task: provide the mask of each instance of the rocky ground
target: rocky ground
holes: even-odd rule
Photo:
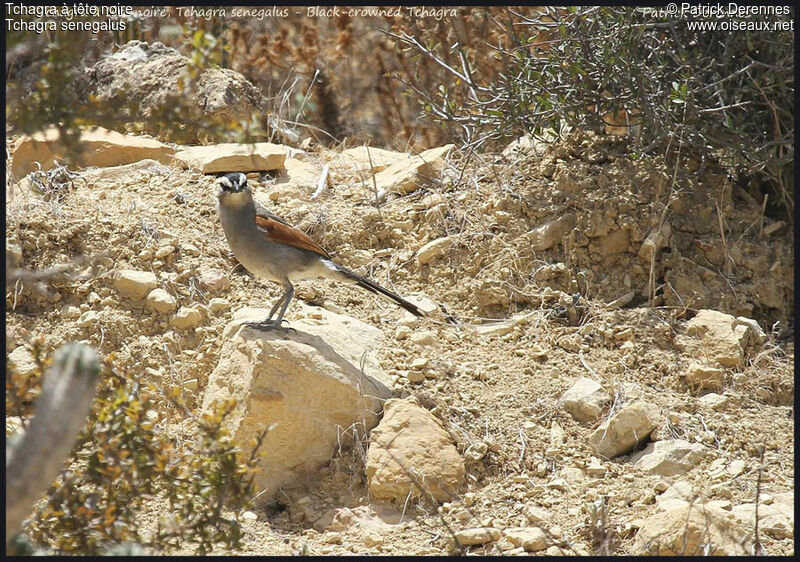
[[[759,542],[767,554],[793,555],[794,444],[793,439],[793,241],[790,227],[763,214],[756,196],[699,159],[678,170],[656,160],[636,161],[623,140],[577,132],[550,146],[523,139],[502,153],[468,161],[454,149],[438,150],[409,177],[390,167],[407,156],[376,150],[293,149],[278,171],[248,175],[260,200],[280,216],[309,233],[341,263],[426,306],[430,317],[419,320],[359,289],[320,279],[300,282],[287,318],[295,328],[345,320],[364,328],[375,369],[391,395],[377,429],[348,448],[336,448],[322,467],[295,479],[266,504],[238,514],[246,531],[240,554],[446,554],[458,543],[468,552],[482,554],[701,553],[744,554],[752,551],[758,485]],[[53,274],[23,279],[7,287],[7,351],[18,373],[30,363],[29,341],[40,335],[52,349],[71,340],[85,340],[132,371],[179,390],[199,410],[235,334],[225,328],[249,307],[270,308],[281,288],[250,276],[231,255],[216,214],[216,179],[194,161],[189,168],[170,163],[170,154],[115,167],[91,167],[44,181],[7,180],[7,252],[10,267]],[[167,407],[157,413],[159,430],[178,436],[185,430],[181,413]],[[391,463],[392,454],[408,460],[424,483],[421,499],[408,470]],[[163,506],[153,503],[141,519],[152,527]],[[390,168],[372,180],[372,169]]]

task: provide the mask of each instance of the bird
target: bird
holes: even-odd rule
[[[341,265],[334,262],[330,254],[305,233],[293,227],[254,200],[252,190],[244,173],[229,173],[219,177],[218,202],[218,214],[227,240],[237,260],[251,273],[259,278],[281,283],[284,290],[282,296],[273,306],[265,320],[245,323],[254,328],[264,331],[283,328],[284,316],[294,294],[294,282],[302,279],[318,277],[332,279],[361,287],[403,308],[418,317],[426,316],[416,305],[372,281],[353,272]],[[277,318],[273,318],[279,310]]]

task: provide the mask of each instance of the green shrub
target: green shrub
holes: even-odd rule
[[[198,553],[205,554],[217,545],[234,548],[239,545],[242,535],[238,522],[230,510],[249,505],[251,480],[255,464],[254,456],[244,459],[223,424],[233,407],[231,403],[217,404],[211,412],[198,416],[184,407],[175,392],[167,394],[155,385],[140,382],[141,377],[121,370],[109,356],[104,362],[98,391],[89,420],[64,471],[52,485],[27,526],[34,547],[45,547],[59,552],[85,555],[105,553],[112,549],[134,544],[157,553],[166,552],[185,543],[195,545]],[[148,414],[164,401],[169,402],[191,420],[197,437],[191,444],[183,445],[154,428],[154,422]],[[157,533],[144,534],[140,526],[142,509],[148,501],[169,502],[171,512],[159,521]],[[26,397],[13,403],[26,403]]]
[[[486,43],[455,37],[443,42],[432,30],[423,30],[415,35],[402,30],[392,35],[427,65],[419,64],[413,74],[397,76],[419,100],[424,115],[443,125],[469,148],[497,147],[525,133],[540,135],[547,129],[559,131],[565,126],[599,130],[611,125],[630,129],[638,153],[646,154],[657,148],[690,151],[718,158],[732,173],[756,179],[773,200],[778,198],[789,221],[793,211],[794,73],[794,43],[792,31],[752,31],[692,30],[685,20],[657,16],[653,11],[623,7],[583,7],[579,8],[530,8],[523,14],[508,9],[505,14],[489,14],[493,31]],[[774,21],[781,18],[761,16],[752,19]],[[438,80],[430,79],[432,66]]]

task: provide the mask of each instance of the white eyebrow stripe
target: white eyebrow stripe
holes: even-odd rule
[[[229,179],[225,176],[224,176],[220,179],[220,183],[224,186],[228,188],[232,188],[232,185]]]

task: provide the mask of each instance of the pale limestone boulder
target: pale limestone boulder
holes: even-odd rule
[[[384,416],[377,428],[372,431],[366,462],[366,472],[371,498],[405,502],[408,496],[430,498],[431,494],[438,501],[448,500],[456,494],[465,477],[465,466],[455,447],[449,434],[438,419],[420,405],[414,396],[408,398],[387,400],[384,407]],[[420,490],[421,485],[426,491]]]
[[[703,309],[693,318],[687,322],[685,334],[681,335],[676,338],[677,347],[695,358],[724,367],[737,367],[742,366],[748,352],[762,340],[762,334],[753,328],[752,323],[742,321],[728,314],[713,310]]]
[[[6,260],[7,268],[15,268],[20,267],[23,263],[23,255],[21,246],[18,240],[10,240],[6,239]]]
[[[165,164],[170,162],[175,149],[156,140],[139,136],[118,133],[101,127],[91,128],[82,128],[79,143],[81,153],[71,154],[74,164],[85,167],[94,166],[117,166],[131,163],[146,159],[151,159]],[[67,150],[60,138],[60,133],[55,126],[31,135],[18,138],[12,147],[11,170],[18,179],[38,169],[36,162],[41,164],[41,170],[48,170],[54,166],[54,159],[63,160]]]
[[[583,422],[593,422],[598,419],[604,407],[612,398],[602,390],[602,386],[596,381],[585,377],[581,377],[562,395],[559,401],[560,405],[577,420]]]
[[[715,410],[725,410],[734,405],[734,404],[730,397],[725,395],[721,395],[716,393],[710,393],[699,398],[698,401],[701,406]]]
[[[766,504],[761,502],[758,507],[759,530],[767,535],[779,540],[794,537],[794,496],[792,492],[774,495],[772,503]],[[737,521],[750,530],[754,529],[755,519],[755,503],[747,503],[732,507],[732,512]]]
[[[338,160],[343,164],[349,167],[353,167],[357,169],[369,171],[371,161],[371,172],[376,173],[381,172],[391,165],[406,161],[412,156],[408,153],[405,153],[392,151],[373,147],[360,146],[345,150],[339,155]]]
[[[26,381],[38,368],[32,352],[23,346],[18,346],[8,355],[7,360],[8,366],[12,368],[21,381]]]
[[[150,133],[157,134],[164,115],[179,108],[180,118],[190,122],[211,124],[210,128],[202,133],[223,134],[213,126],[223,123],[244,123],[260,112],[264,99],[259,89],[238,72],[225,68],[209,68],[202,70],[193,67],[189,58],[179,52],[157,41],[150,43],[134,40],[101,57],[93,66],[86,68],[79,78],[87,93],[106,105],[113,106],[125,120],[136,120]]]
[[[219,269],[213,268],[201,272],[198,278],[198,282],[201,288],[208,291],[215,292],[221,291],[227,289],[230,284],[229,278],[225,272]]]
[[[638,532],[631,552],[638,555],[674,555],[697,556],[706,555],[729,556],[740,556],[752,554],[752,540],[730,514],[724,510],[704,504],[685,504],[656,514],[646,519]]]
[[[719,390],[723,387],[725,380],[725,370],[695,361],[691,361],[683,375],[685,381],[689,387],[695,390],[704,389],[715,390]]]
[[[165,290],[160,288],[156,288],[149,292],[146,299],[146,307],[156,312],[163,313],[173,312],[177,307],[177,302],[174,296],[173,296]]]
[[[657,255],[659,251],[666,247],[668,248],[671,235],[671,227],[668,222],[664,222],[660,228],[656,228],[647,235],[640,248],[638,254],[640,258],[649,264],[653,255]]]
[[[512,527],[504,529],[503,533],[504,537],[516,547],[522,547],[526,551],[533,552],[543,550],[547,547],[547,537],[544,531],[540,527]]]
[[[528,240],[533,251],[544,251],[556,245],[575,225],[575,216],[569,212],[568,214],[546,222],[536,227],[527,233]]]
[[[175,315],[169,321],[170,325],[181,330],[187,330],[194,329],[203,323],[203,315],[201,311],[193,307],[181,307]]]
[[[82,78],[87,92],[106,105],[114,107],[126,119],[139,121],[150,133],[158,133],[158,125],[163,119],[159,117],[179,106],[180,116],[190,122],[217,123],[244,122],[252,119],[254,114],[260,114],[260,107],[264,100],[258,88],[236,71],[222,68],[192,69],[190,60],[178,51],[161,43],[132,40],[102,57],[92,66],[85,69]]]
[[[291,157],[287,157],[283,164],[284,170],[280,173],[275,182],[269,189],[267,196],[271,201],[290,199],[306,199],[313,194],[322,175],[323,168],[319,164]],[[326,179],[326,184],[330,184],[330,175]]]
[[[455,538],[461,546],[468,546],[485,544],[489,542],[498,540],[500,537],[500,530],[490,527],[479,527],[460,530],[455,532]]]
[[[552,513],[545,509],[533,505],[525,506],[524,513],[528,522],[534,524],[549,524],[552,520]]]
[[[206,174],[226,172],[240,172],[244,173],[282,169],[290,148],[283,145],[264,142],[259,142],[252,144],[224,143],[202,146],[183,146],[174,155],[175,161],[185,168],[195,168]]]
[[[133,300],[140,300],[146,296],[150,291],[158,286],[158,282],[154,273],[148,271],[128,270],[118,270],[115,275],[113,281],[114,288],[122,295]]]
[[[274,498],[278,488],[318,469],[329,461],[341,443],[346,445],[356,433],[359,438],[375,425],[383,400],[391,396],[391,382],[374,358],[374,351],[384,338],[380,330],[349,317],[336,314],[325,309],[294,303],[301,308],[301,319],[292,319],[291,326],[296,332],[274,331],[264,332],[242,325],[243,322],[261,321],[268,315],[269,309],[246,308],[234,312],[233,319],[224,329],[219,363],[210,376],[203,400],[203,410],[208,411],[214,401],[233,399],[236,406],[226,422],[238,445],[249,455],[253,446],[252,441],[271,426],[258,452],[258,468],[254,481],[259,503]]]
[[[606,458],[612,458],[627,452],[640,442],[646,439],[658,423],[659,413],[658,408],[643,401],[639,401],[623,408],[602,424],[590,435],[589,440],[596,453]]]
[[[450,236],[446,236],[432,240],[419,248],[416,253],[416,259],[421,264],[426,264],[445,253],[452,245],[454,237]]]
[[[672,476],[682,474],[689,471],[703,459],[707,451],[705,446],[680,439],[652,442],[642,451],[633,456],[631,460],[634,465],[651,473],[663,476]]]
[[[667,511],[676,507],[682,506],[686,506],[697,501],[697,495],[693,485],[689,482],[685,480],[679,480],[675,482],[659,495],[655,499],[656,504],[659,509],[663,511]]]
[[[220,298],[211,298],[208,303],[208,308],[211,313],[216,313],[223,312],[230,309],[230,303],[226,299]]]
[[[736,317],[737,325],[749,328],[750,341],[753,345],[758,346],[762,345],[767,339],[767,335],[756,320],[742,316]]]
[[[375,181],[379,194],[394,192],[403,194],[410,193],[428,183],[439,175],[443,167],[445,158],[455,145],[449,144],[442,147],[434,148],[391,165],[375,175]]]
[[[209,68],[201,73],[196,85],[195,101],[199,106],[200,111],[214,119],[242,122],[252,118],[254,114],[261,113],[258,105],[263,100],[258,89],[241,74],[233,70],[224,68]]]

